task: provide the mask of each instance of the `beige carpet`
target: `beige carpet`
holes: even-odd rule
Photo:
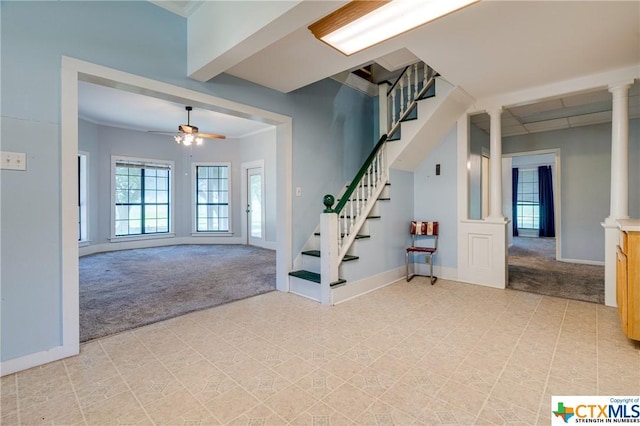
[[[542,238],[514,237],[514,244],[509,249],[509,281],[507,288],[552,296],[604,304],[604,266],[560,262],[555,260],[555,238]]]
[[[276,251],[243,245],[179,245],[173,246],[117,251],[81,257],[79,262],[80,294],[80,342],[86,341],[195,311],[241,299],[274,290],[276,282]]]

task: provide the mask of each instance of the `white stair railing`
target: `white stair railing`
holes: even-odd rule
[[[399,127],[400,122],[406,118],[413,108],[414,102],[419,99],[427,91],[432,82],[437,72],[422,61],[406,67],[400,76],[387,92],[388,111],[390,112],[390,119],[387,124],[387,134],[390,138]]]
[[[388,132],[382,136],[371,153],[334,207],[335,200],[332,195],[326,195],[323,201],[325,209],[321,216],[321,303],[331,304],[331,285],[338,282],[338,273],[340,264],[350,248],[388,181],[387,146],[387,138],[397,131],[401,123],[415,107],[416,102],[421,98],[433,83],[436,72],[424,63],[420,62],[406,68],[387,93],[388,110],[391,120],[387,127]],[[419,80],[419,73],[423,75]]]

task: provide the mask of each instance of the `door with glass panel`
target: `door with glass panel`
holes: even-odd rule
[[[265,238],[265,224],[264,191],[264,172],[263,167],[255,167],[246,169],[247,174],[246,179],[247,186],[246,190],[247,198],[246,214],[247,226],[247,244],[254,245],[263,245]]]

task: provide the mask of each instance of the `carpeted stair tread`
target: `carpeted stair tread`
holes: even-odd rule
[[[289,271],[289,275],[295,277],[302,279],[320,284],[321,282],[321,278],[320,274],[313,272],[305,270],[299,270],[290,272]],[[341,285],[346,283],[345,279],[340,278],[335,282],[331,283],[330,286],[333,287]]]
[[[320,250],[310,250],[306,251],[303,251],[302,254],[305,255],[316,257],[321,257],[321,253]],[[359,259],[359,257],[357,256],[349,255],[345,255],[345,256],[342,261],[351,261]]]

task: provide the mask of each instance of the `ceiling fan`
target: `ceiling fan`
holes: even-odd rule
[[[185,110],[187,111],[187,124],[182,124],[178,126],[178,133],[161,131],[148,131],[154,133],[169,134],[174,135],[174,139],[178,144],[182,144],[188,146],[193,144],[200,145],[203,143],[203,138],[225,139],[226,137],[223,135],[208,133],[203,133],[199,132],[199,128],[190,124],[190,113],[194,108],[190,106],[185,106]]]

